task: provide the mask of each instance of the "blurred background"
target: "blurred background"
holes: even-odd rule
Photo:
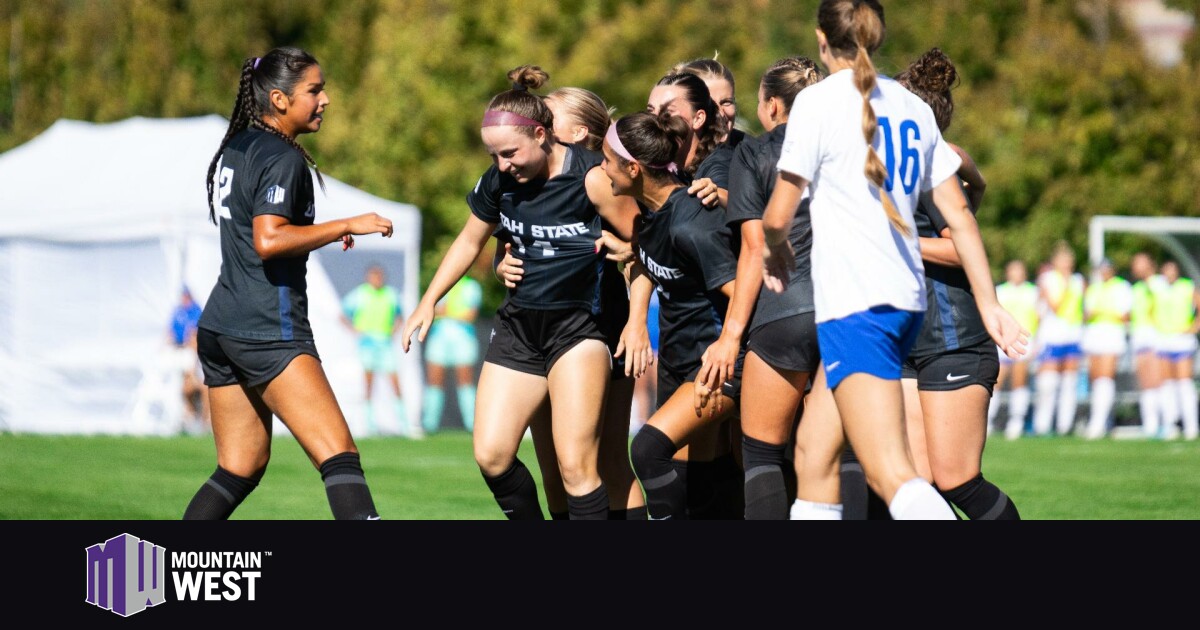
[[[365,193],[419,208],[419,262],[417,276],[408,282],[399,263],[391,277],[410,301],[427,283],[469,212],[463,198],[490,163],[478,137],[479,120],[490,96],[508,87],[506,71],[521,64],[539,64],[551,74],[546,90],[572,85],[593,90],[620,114],[643,109],[650,87],[676,62],[714,55],[735,72],[740,128],[757,135],[756,94],[760,73],[777,58],[798,54],[815,57],[815,1],[747,0],[632,1],[532,0],[481,3],[462,0],[0,0],[0,154],[36,138],[61,119],[108,123],[136,116],[171,119],[230,114],[241,63],[278,45],[298,45],[312,52],[322,64],[331,101],[321,133],[301,138],[325,173]],[[1021,258],[1036,270],[1059,238],[1072,244],[1081,263],[1088,261],[1090,220],[1095,216],[1194,217],[1200,214],[1200,43],[1192,34],[1200,0],[918,0],[886,1],[887,39],[876,60],[881,73],[894,74],[931,46],[941,47],[959,67],[955,121],[945,135],[972,154],[988,181],[988,196],[978,216],[997,282],[1006,259]],[[1117,230],[1102,236],[1103,251],[1124,273],[1132,252],[1172,253],[1159,236]],[[479,330],[481,338],[504,291],[494,278],[476,269],[484,293]],[[343,295],[360,279],[361,267],[329,272],[335,289]],[[38,208],[13,208],[0,191],[0,209],[37,221]],[[203,168],[180,194],[204,198]],[[451,397],[446,412],[450,427],[457,410]],[[419,379],[405,390],[419,395]],[[0,281],[8,263],[0,255]]]

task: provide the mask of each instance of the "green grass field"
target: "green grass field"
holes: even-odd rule
[[[161,438],[48,436],[0,434],[0,520],[171,520],[179,518],[196,489],[215,468],[215,451],[211,436]],[[988,444],[983,471],[1013,498],[1025,519],[1041,520],[1200,520],[1200,443],[1041,438],[1007,442],[997,439]],[[379,513],[388,520],[490,520],[502,517],[473,462],[470,435],[460,432],[448,432],[417,441],[389,438],[359,439],[364,466]],[[320,478],[291,436],[277,437],[271,465],[260,486],[233,516],[237,519],[331,519]],[[520,456],[537,475],[531,442],[525,441]]]

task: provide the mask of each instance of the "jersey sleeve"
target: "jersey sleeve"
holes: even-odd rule
[[[943,230],[949,227],[943,215],[938,207],[933,202],[931,194],[925,195],[930,191],[926,191],[922,195],[922,206],[926,214],[929,218],[933,229],[940,236]],[[977,214],[977,209],[968,202],[968,206],[973,214]],[[963,192],[966,197],[966,191],[960,178],[958,182]]]
[[[311,176],[307,164],[299,153],[293,150],[289,150],[272,155],[264,166],[254,192],[253,211],[252,216],[267,215],[280,215],[295,223],[302,223],[312,201],[304,191],[311,190]]]
[[[937,126],[931,110],[930,110],[924,128],[932,129],[933,135],[924,171],[926,175],[922,180],[921,191],[931,190],[957,173],[962,164],[962,160],[944,139]]]
[[[491,224],[500,223],[500,171],[493,165],[483,174],[466,198],[469,207],[474,215],[484,222]]]
[[[754,140],[748,139],[738,145],[730,162],[727,217],[727,224],[731,225],[748,220],[761,219],[766,205],[765,192],[758,180],[753,147],[758,143]]]
[[[720,188],[730,191],[730,163],[734,152],[726,145],[719,145],[702,163],[696,174],[696,179],[709,178]]]
[[[729,245],[729,231],[721,229],[712,229],[712,225],[705,225],[700,222],[692,221],[679,226],[673,240],[675,248],[700,271],[705,290],[710,291],[718,289],[736,276],[737,261]]]
[[[819,104],[815,90],[804,90],[797,95],[790,113],[780,158],[777,164],[778,170],[791,173],[812,182],[818,170],[821,160],[822,143],[817,108]]]

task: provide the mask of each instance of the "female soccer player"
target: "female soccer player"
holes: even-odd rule
[[[673,161],[680,165],[678,175],[688,187],[687,192],[697,197],[706,207],[727,207],[729,163],[732,157],[732,149],[721,141],[727,134],[726,126],[705,82],[697,75],[686,73],[668,73],[660,79],[648,97],[647,111],[653,114],[667,114],[680,117],[688,122],[688,133],[681,142]]]
[[[1055,246],[1050,260],[1051,268],[1039,275],[1037,282],[1043,311],[1039,328],[1040,364],[1036,379],[1037,396],[1033,426],[1035,435],[1048,435],[1053,425],[1059,436],[1068,435],[1073,429],[1077,407],[1077,385],[1079,361],[1082,355],[1081,347],[1083,310],[1082,305],[1086,283],[1082,275],[1075,271],[1075,256],[1069,244],[1061,240]]]
[[[712,99],[716,104],[724,126],[724,132],[719,141],[734,149],[749,136],[742,131],[734,128],[737,115],[737,106],[734,75],[730,69],[714,58],[700,58],[678,64],[671,70],[673,74],[691,73],[702,79],[708,88]]]
[[[949,229],[929,193],[922,193],[914,216],[925,273],[927,310],[918,335],[901,370],[910,450],[918,473],[932,481],[944,498],[972,520],[1019,520],[1019,514],[1013,502],[1002,490],[984,478],[981,471],[987,424],[987,411],[999,370],[997,351],[983,322],[954,244],[948,237]],[[950,59],[937,47],[922,55],[894,79],[931,106],[939,133],[944,133],[951,123],[954,107],[951,90],[958,81],[957,71]],[[962,180],[970,193],[971,209],[976,211],[986,183],[973,162],[961,149],[947,143],[963,160],[955,178]],[[989,280],[987,289],[994,292]]]
[[[628,453],[630,418],[635,380],[643,375],[635,367],[635,361],[626,362],[626,354],[621,346],[621,338],[629,318],[629,298],[625,278],[614,260],[615,254],[606,256],[602,278],[600,323],[611,352],[616,355],[604,408],[604,421],[599,453],[600,475],[609,491],[609,519],[626,520],[646,520],[645,500],[630,463]],[[600,151],[604,132],[611,123],[609,109],[598,95],[582,88],[566,87],[550,92],[544,100],[554,116],[554,133],[559,142],[580,145],[592,151]],[[557,519],[567,519],[566,493],[558,473],[548,407],[542,407],[530,426],[543,479],[543,488],[551,517]],[[497,273],[510,288],[515,288],[523,273],[521,261],[509,252],[497,267]],[[651,359],[640,354],[642,371]],[[614,238],[606,238],[608,246],[620,243]],[[601,223],[605,234],[612,229],[605,223]]]
[[[781,293],[796,262],[787,235],[805,189],[813,182],[811,212],[814,238],[812,260],[818,339],[828,385],[832,391],[848,438],[862,464],[868,483],[887,503],[895,519],[952,519],[956,516],[935,489],[916,472],[905,441],[900,367],[918,332],[925,307],[924,276],[911,215],[921,191],[933,189],[933,200],[945,217],[989,334],[1013,357],[1023,353],[1026,338],[1013,318],[998,305],[979,233],[955,175],[962,161],[942,140],[932,112],[926,104],[890,79],[878,77],[870,56],[884,41],[883,8],[875,0],[823,0],[819,7],[817,36],[821,59],[831,73],[827,79],[802,91],[793,104],[779,166],[780,174],[764,215],[764,284]]]
[[[1088,439],[1099,439],[1108,433],[1108,420],[1114,404],[1116,391],[1115,378],[1118,360],[1127,350],[1126,332],[1133,300],[1131,285],[1124,279],[1118,276],[1111,261],[1103,259],[1096,269],[1098,277],[1086,288],[1083,305],[1086,326],[1082,341],[1082,349],[1088,357],[1088,374],[1091,381],[1091,394],[1089,418],[1083,436]]]
[[[701,427],[716,425],[733,414],[737,393],[732,382],[713,392],[693,382],[701,364],[701,353],[717,339],[733,291],[736,266],[724,214],[706,209],[674,178],[676,149],[690,131],[686,120],[675,115],[641,112],[623,117],[609,129],[604,144],[605,168],[616,194],[635,198],[644,210],[638,221],[635,245],[639,261],[649,276],[638,274],[633,282],[635,288],[652,279],[660,294],[659,408],[636,434],[630,449],[634,467],[646,493],[648,510],[652,519],[686,519],[697,515],[689,507],[689,494],[697,484],[690,471],[686,485],[672,461],[673,456],[692,439]]]
[[[1038,291],[1036,285],[1028,281],[1025,263],[1020,260],[1010,260],[1005,267],[1005,282],[998,285],[996,291],[999,303],[1016,318],[1019,324],[1036,337],[1039,322],[1038,307]],[[1000,367],[996,388],[1008,383],[1009,390],[1008,409],[1008,419],[1004,428],[1005,437],[1010,440],[1020,438],[1023,433],[1030,404],[1030,392],[1028,388],[1029,360],[1028,356],[1015,360],[999,352]],[[994,393],[989,408],[989,427],[998,409],[997,398]]]
[[[207,176],[211,220],[219,221],[222,256],[220,275],[200,319],[197,345],[210,396],[213,432],[217,450],[217,468],[188,504],[183,519],[226,519],[256,486],[264,473],[270,457],[273,414],[287,426],[321,474],[335,519],[379,519],[351,433],[320,363],[307,314],[306,267],[309,252],[339,240],[349,249],[355,235],[373,234],[392,235],[392,222],[373,213],[316,225],[309,153],[295,141],[299,134],[319,132],[329,100],[321,67],[313,56],[299,48],[283,47],[243,63],[239,87],[228,130],[211,162]],[[212,204],[215,184],[219,201]]]
[[[1154,306],[1154,315],[1159,337],[1159,355],[1162,359],[1163,381],[1160,391],[1163,414],[1162,438],[1170,440],[1179,437],[1178,421],[1182,418],[1183,438],[1189,440],[1200,438],[1199,414],[1193,369],[1197,343],[1196,335],[1200,330],[1200,320],[1195,319],[1200,304],[1200,295],[1191,279],[1181,277],[1178,263],[1168,260],[1161,266],[1164,282]]]
[[[1144,437],[1158,437],[1161,424],[1160,389],[1163,384],[1162,363],[1157,354],[1158,346],[1158,335],[1154,320],[1154,305],[1166,280],[1158,273],[1155,261],[1145,252],[1136,252],[1131,260],[1131,274],[1136,281],[1131,287],[1133,299],[1130,315],[1130,344],[1134,353],[1134,366],[1139,386],[1139,413]]]
[[[612,362],[597,318],[602,276],[596,242],[601,236],[602,216],[626,239],[630,236],[637,205],[614,196],[599,166],[603,157],[580,146],[567,146],[555,140],[553,115],[540,97],[528,91],[542,86],[549,76],[537,66],[523,66],[508,73],[514,87],[492,98],[483,117],[481,137],[494,162],[467,197],[472,214],[446,255],[415,312],[408,318],[402,343],[408,352],[412,334],[419,329],[422,342],[433,319],[434,304],[458,281],[499,226],[504,228],[500,235],[523,262],[524,278],[500,306],[478,383],[474,438],[475,459],[501,510],[511,519],[543,519],[533,477],[517,456],[521,439],[540,405],[549,396],[555,447],[571,519],[606,519],[609,507],[608,493],[597,468],[602,413]]]
[[[745,518],[749,520],[787,520],[789,501],[785,473],[786,448],[792,436],[796,414],[809,381],[819,365],[809,260],[811,237],[807,198],[797,213],[788,235],[796,255],[795,268],[785,294],[762,290],[762,214],[775,184],[775,169],[783,143],[791,103],[800,91],[824,78],[816,63],[806,57],[792,57],[776,61],[763,75],[759,89],[757,114],[766,134],[745,141],[736,148],[730,170],[730,193],[726,224],[740,232],[741,246],[738,261],[738,282],[718,340],[703,353],[703,364],[696,382],[711,390],[733,377],[745,337],[749,337],[742,384],[744,395],[741,408],[742,445],[745,492]]]

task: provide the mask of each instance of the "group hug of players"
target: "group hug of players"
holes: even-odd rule
[[[954,112],[950,90],[959,81],[952,62],[935,47],[892,79],[878,74],[870,57],[885,39],[884,9],[874,0],[823,0],[816,16],[820,63],[800,55],[779,60],[760,75],[757,114],[765,133],[755,139],[732,127],[737,113],[732,72],[714,59],[677,65],[649,88],[646,109],[613,120],[600,96],[570,86],[538,96],[549,76],[536,65],[510,71],[511,88],[493,96],[482,117],[481,138],[494,162],[467,196],[470,213],[401,336],[406,351],[430,329],[436,304],[466,272],[491,238],[499,240],[496,274],[510,290],[497,315],[478,384],[474,429],[474,457],[500,509],[511,519],[543,519],[535,478],[517,454],[527,428],[532,431],[549,514],[562,519],[855,519],[874,513],[895,519],[955,519],[1006,519],[1020,518],[1011,498],[980,474],[989,405],[1003,356],[1016,360],[1027,354],[1032,331],[999,304],[974,216],[987,185],[967,152],[942,138]],[[634,378],[657,369],[657,408],[629,444],[628,427]],[[645,318],[652,290],[660,301],[659,353],[652,353]]]

